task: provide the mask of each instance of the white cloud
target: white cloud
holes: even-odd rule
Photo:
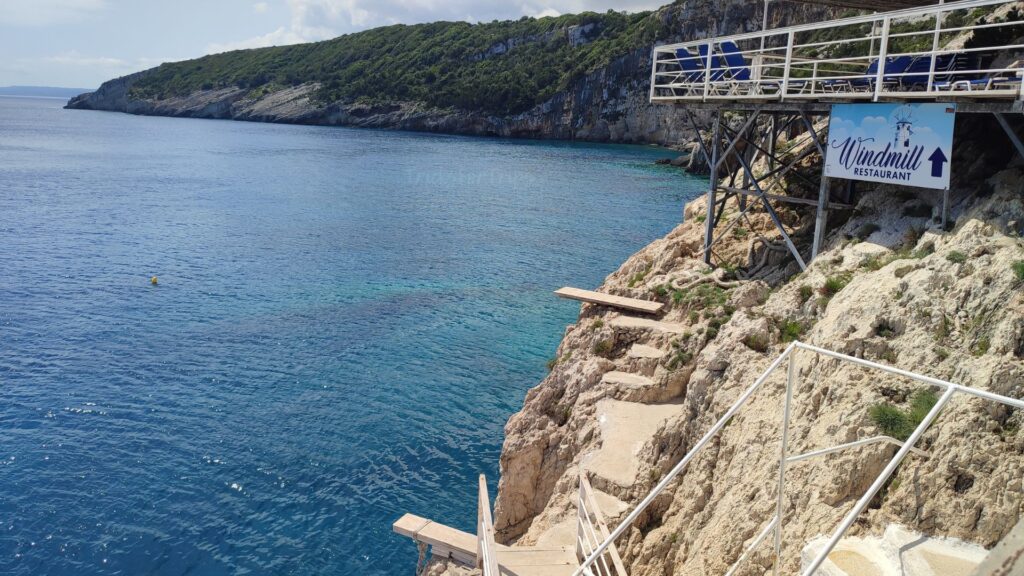
[[[30,80],[39,72],[68,79],[62,84],[78,86],[98,86],[100,82],[157,66],[162,63],[177,60],[181,58],[156,58],[142,57],[129,59],[83,54],[76,50],[70,50],[53,55],[41,57],[16,59],[7,63],[4,69],[15,72],[20,72]],[[40,78],[39,82],[48,83],[45,78]]]
[[[52,56],[44,57],[42,60],[46,62],[55,64],[76,66],[110,68],[125,67],[129,65],[127,61],[118,58],[86,56],[81,54],[77,50],[72,50]]]
[[[556,17],[562,15],[559,11],[552,8],[546,8],[536,14],[533,14],[533,16],[538,18],[549,17]]]
[[[103,10],[106,6],[106,0],[1,0],[0,5],[0,25],[25,26],[43,26],[76,20]]]
[[[635,11],[658,8],[668,0],[621,0],[617,2],[609,0],[509,0],[285,0],[290,14],[290,22],[269,33],[239,41],[212,44],[207,47],[208,54],[239,49],[291,44],[329,39],[341,34],[379,26],[401,23],[410,24],[442,20],[475,22],[518,18],[522,16],[545,17],[590,10],[601,12],[609,9]]]
[[[260,14],[266,13],[269,10],[269,6],[267,2],[259,2],[253,5],[253,9],[255,13]]]

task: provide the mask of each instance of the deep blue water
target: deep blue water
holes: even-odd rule
[[[472,531],[475,521],[475,477],[483,471],[495,485],[503,424],[545,372],[544,365],[579,307],[550,295],[559,285],[595,286],[631,253],[671,229],[703,183],[651,163],[670,154],[654,148],[499,140],[359,130],[158,118],[59,109],[62,101],[0,97],[0,574],[267,574],[400,575],[414,572],[415,546],[390,532],[390,523],[406,510]]]

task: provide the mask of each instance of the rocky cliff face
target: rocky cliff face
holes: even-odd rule
[[[568,89],[527,112],[511,116],[498,116],[467,110],[431,108],[419,103],[398,101],[388,104],[370,105],[347,102],[322,103],[310,98],[318,85],[307,84],[265,93],[238,87],[203,90],[185,96],[162,99],[133,98],[130,86],[148,72],[143,72],[104,83],[98,91],[71,99],[68,108],[116,111],[138,114],[308,124],[337,125],[499,136],[587,140],[594,141],[675,144],[691,139],[692,133],[681,111],[648,103],[651,46],[621,56],[608,65],[581,78]],[[667,42],[755,30],[761,26],[762,3],[743,0],[689,0],[668,6],[651,15],[676,33]],[[772,27],[823,18],[828,9],[808,5],[784,3],[772,11]],[[494,47],[486,57],[499,56],[527,39],[510,39]],[[569,42],[586,42],[589,32],[577,26],[563,31]]]
[[[764,248],[777,240],[766,214],[756,212],[743,220],[715,254],[751,272],[746,280],[706,268],[701,259],[703,199],[688,205],[684,224],[629,259],[599,290],[626,296],[662,299],[670,310],[654,322],[587,305],[558,348],[553,372],[527,395],[523,410],[508,421],[495,523],[506,543],[570,544],[574,535],[578,470],[588,473],[611,525],[624,516],[697,441],[794,338],[829,349],[1017,398],[1024,398],[1024,175],[1020,162],[998,172],[992,164],[1006,166],[1005,154],[994,161],[977,139],[960,148],[962,183],[953,192],[955,227],[945,232],[936,225],[940,195],[882,187],[861,194],[851,216],[832,230],[825,252],[801,274],[786,253]],[[781,369],[618,543],[632,576],[723,574],[773,515],[785,370]],[[1024,514],[1024,414],[975,399],[956,397],[919,444],[931,454],[906,460],[850,534],[878,534],[892,522],[932,535],[957,537],[991,548]],[[871,407],[884,404],[908,413],[921,385],[801,351],[794,361],[797,377],[790,451],[795,454],[883,433]],[[785,503],[784,574],[798,571],[801,547],[819,534],[829,533],[893,455],[895,448],[876,445],[790,466]],[[804,243],[810,222],[807,210],[782,213]],[[771,562],[765,545],[743,574],[764,574]],[[737,206],[730,205],[724,221],[739,218]]]

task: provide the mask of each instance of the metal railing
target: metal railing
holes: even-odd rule
[[[478,509],[477,536],[477,552],[476,567],[482,570],[483,576],[500,576],[496,547],[493,522],[485,476],[481,474],[479,478]]]
[[[913,99],[986,98],[1023,99],[1021,61],[992,64],[1024,49],[1024,21],[1011,19],[979,23],[977,14],[1017,3],[1011,0],[964,0],[955,2],[757,32],[656,47],[653,53],[650,98],[652,102],[735,100],[791,100],[810,99],[866,101]],[[949,41],[969,31],[975,32],[970,47],[953,47]]]
[[[686,468],[697,455],[730,421],[752,396],[787,359],[788,363],[779,458],[775,515],[743,552],[726,575],[731,576],[740,566],[770,535],[774,535],[773,542],[774,553],[773,574],[778,575],[780,569],[785,486],[787,465],[806,459],[860,446],[884,442],[899,445],[899,449],[868,489],[845,516],[824,547],[802,575],[810,576],[815,573],[860,514],[868,505],[903,460],[912,452],[925,456],[929,455],[914,446],[955,393],[959,393],[1024,410],[1024,401],[937,379],[802,343],[793,342],[739,398],[696,444],[627,516],[583,561],[573,576],[593,574],[598,560],[650,505]],[[790,421],[796,377],[796,367],[793,357],[799,349],[864,367],[881,371],[942,389],[943,393],[904,443],[889,437],[874,437],[794,456],[788,456]]]
[[[607,539],[609,535],[605,519],[596,500],[593,489],[588,479],[585,471],[581,470],[579,477],[578,508],[576,552],[577,558],[582,561],[593,553],[603,540]],[[597,558],[590,572],[594,576],[627,576],[626,570],[615,546],[611,544]]]

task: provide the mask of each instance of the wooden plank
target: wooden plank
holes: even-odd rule
[[[664,305],[658,302],[623,297],[570,287],[564,287],[554,292],[560,297],[599,305],[652,314],[660,312]]]
[[[499,563],[503,568],[541,566],[578,566],[574,551],[566,549],[560,550],[538,550],[530,548],[515,549],[516,548],[499,551],[497,555]]]
[[[417,534],[432,521],[412,514],[407,513],[398,520],[393,523],[393,531],[404,536],[415,539]]]
[[[439,545],[476,558],[477,538],[473,535],[435,522],[431,522],[421,529],[413,539],[431,545]]]

